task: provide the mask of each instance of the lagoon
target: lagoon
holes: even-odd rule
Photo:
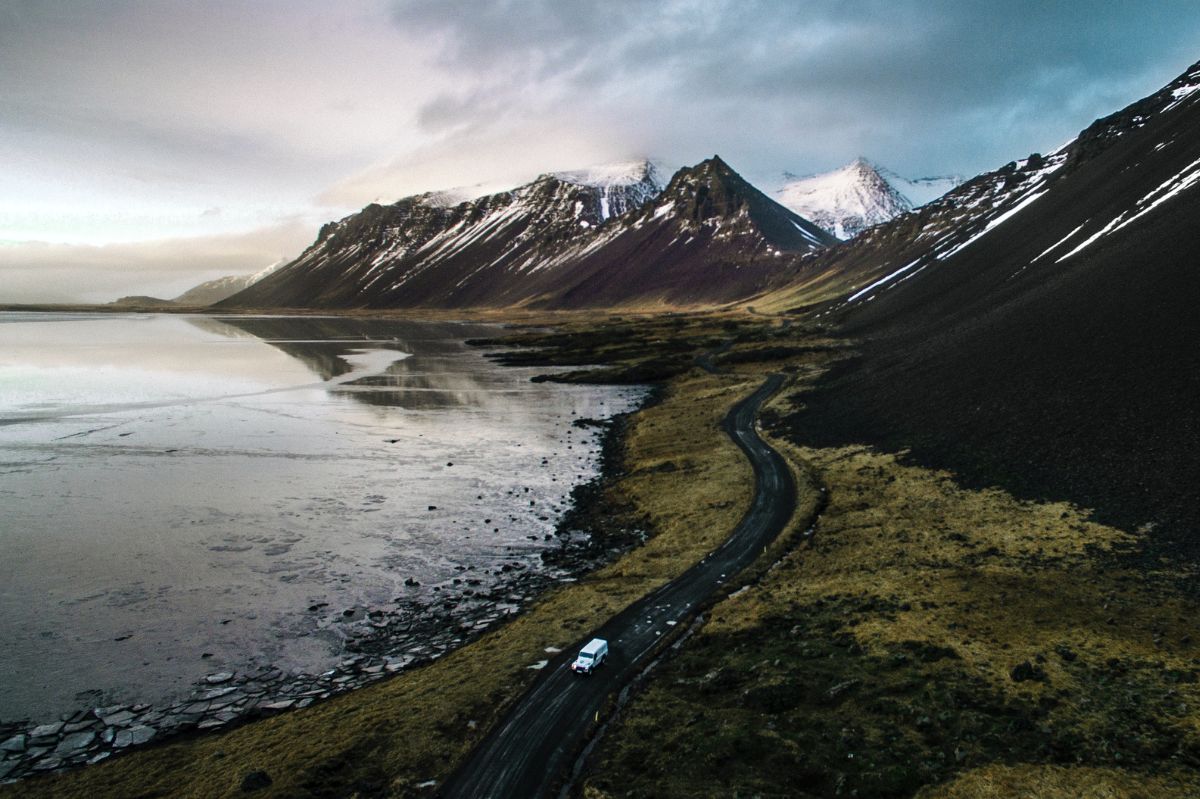
[[[572,488],[597,474],[597,432],[571,422],[628,412],[642,400],[641,390],[529,382],[539,370],[499,367],[464,340],[503,332],[497,325],[327,317],[1,313],[0,318],[0,637],[0,722],[49,720],[82,708],[139,703],[161,706],[187,695],[209,675],[275,667],[291,675],[322,673],[344,657],[345,644],[400,602],[408,609],[432,606],[467,572],[484,593],[516,571],[539,569]]]

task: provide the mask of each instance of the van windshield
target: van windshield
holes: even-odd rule
[[[582,653],[577,657],[581,661],[589,661],[593,659],[593,655],[586,653]]]

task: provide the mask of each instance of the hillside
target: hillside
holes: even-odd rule
[[[863,341],[861,358],[835,372],[792,421],[799,438],[816,443],[872,442],[891,450],[909,449],[913,461],[950,468],[976,485],[1000,484],[1027,496],[1067,497],[1125,528],[1153,531],[1156,545],[1195,556],[1200,515],[1190,497],[1200,471],[1200,459],[1185,443],[1200,424],[1195,398],[1200,387],[1200,335],[1197,213],[1200,209],[1200,70],[1197,64],[1161,91],[1089,126],[1073,142],[1044,157],[1036,155],[977,178],[924,209],[883,226],[832,253],[807,259],[793,285],[771,299],[833,323]]]

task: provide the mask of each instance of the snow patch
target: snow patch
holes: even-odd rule
[[[945,260],[971,245],[1044,195],[1046,190],[1032,193],[1012,208],[993,219],[980,231],[967,240],[945,252],[937,255],[938,260]]]
[[[1059,247],[1067,241],[1075,236],[1090,220],[1086,220],[1061,239],[1041,253],[1031,261],[1031,265]]]
[[[918,259],[874,282],[863,289],[850,296],[846,302],[852,302],[871,291],[885,285],[909,271],[921,261],[921,258]]]
[[[1061,262],[1081,252],[1100,238],[1123,229],[1187,189],[1200,182],[1200,159],[1197,159],[1180,172],[1145,195],[1135,204],[1135,208],[1121,213],[1104,227],[1068,253],[1057,259],[1056,263]]]

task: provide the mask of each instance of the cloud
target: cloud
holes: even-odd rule
[[[0,303],[83,302],[104,303],[130,294],[171,298],[203,281],[229,275],[254,273],[279,260],[295,258],[315,237],[309,225],[299,220],[292,221],[240,234],[97,246],[30,242],[0,243]]]
[[[680,165],[718,153],[752,180],[828,169],[862,154],[902,174],[975,173],[1063,142],[1091,121],[1163,85],[1200,56],[1200,7],[1192,1],[1082,0],[642,0],[355,0],[214,0],[202,3],[146,3],[133,0],[11,1],[0,8],[0,238],[97,243],[182,237],[208,243],[292,215],[315,221],[420,191],[467,185],[513,186],[542,172],[646,154]],[[74,283],[80,295],[162,291],[168,276],[230,263],[208,250],[143,245],[124,259],[68,247],[71,280],[47,279],[46,290],[62,297]],[[22,287],[59,272],[29,244]],[[9,281],[20,259],[6,246],[0,258]],[[138,275],[160,283],[132,286]]]
[[[1088,122],[1170,79],[1200,53],[1191,52],[1200,28],[1200,9],[1185,1],[1145,4],[1075,2],[980,2],[973,0],[770,0],[583,3],[542,0],[490,4],[482,9],[466,0],[408,0],[392,6],[396,26],[440,44],[437,61],[461,87],[426,102],[418,116],[433,130],[445,131],[445,140],[468,146],[500,127],[529,138],[550,121],[600,119],[616,142],[690,160],[717,149],[754,174],[792,166],[824,167],[862,153],[905,171],[980,171],[1036,148],[1054,146]]]

